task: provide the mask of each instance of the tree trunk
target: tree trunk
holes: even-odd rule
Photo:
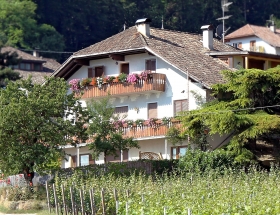
[[[25,167],[23,171],[24,177],[28,185],[33,186],[33,182],[32,181],[35,175],[35,172],[34,171],[30,171],[30,168],[29,167]],[[34,164],[31,164],[31,166],[34,166]]]

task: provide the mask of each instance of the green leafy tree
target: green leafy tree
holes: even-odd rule
[[[127,150],[134,147],[138,148],[138,142],[134,140],[130,137],[123,137],[123,134],[121,130],[117,129],[115,122],[121,120],[118,116],[114,116],[114,107],[111,106],[110,100],[109,96],[99,101],[91,101],[88,105],[88,109],[90,117],[90,121],[88,129],[88,133],[93,141],[89,144],[89,148],[94,151],[92,153],[93,157],[97,159],[102,152],[104,153],[104,161],[106,164],[106,155],[112,155],[117,156],[117,152],[121,150]]]
[[[88,120],[86,111],[72,94],[66,95],[69,87],[65,80],[56,78],[50,78],[42,85],[36,84],[32,84],[30,79],[26,80],[21,80],[14,82],[9,82],[6,89],[0,89],[0,169],[6,175],[10,174],[25,173],[25,176],[29,174],[33,177],[34,171],[40,172],[52,165],[55,160],[64,158],[65,154],[62,147],[68,144],[75,144],[85,140],[87,138],[86,129],[84,125]],[[77,120],[73,124],[74,116],[77,116]],[[27,179],[32,181],[32,177]]]
[[[7,45],[23,48],[27,48],[31,49],[38,48],[48,50],[61,50],[64,48],[64,44],[63,37],[51,26],[43,23],[39,25],[35,19],[36,15],[35,11],[37,7],[35,3],[29,0],[0,0],[0,30],[7,40]]]
[[[280,129],[280,67],[276,67],[265,71],[256,69],[245,69],[233,72],[231,71],[224,71],[223,73],[227,82],[223,84],[218,84],[213,86],[213,94],[217,99],[211,102],[205,104],[203,108],[191,111],[181,116],[183,126],[188,128],[179,133],[181,137],[188,136],[192,139],[200,138],[204,130],[210,130],[208,135],[221,134],[219,135],[229,134],[233,134],[228,148],[236,154],[236,161],[241,162],[248,162],[254,157],[249,149],[254,149],[255,144],[257,139],[268,139],[272,134],[279,133]]]
[[[5,87],[6,85],[7,80],[11,80],[14,81],[20,79],[20,74],[9,67],[11,65],[15,65],[19,63],[20,61],[16,52],[12,52],[4,51],[3,52],[1,44],[3,44],[4,43],[0,43],[0,88]]]

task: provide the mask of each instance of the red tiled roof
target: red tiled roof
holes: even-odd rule
[[[269,27],[257,26],[248,24],[238,29],[225,37],[225,39],[232,39],[245,37],[252,36],[256,36],[258,37],[269,44],[275,47],[280,47],[280,29],[276,29],[276,32],[272,32]]]
[[[136,27],[132,27],[124,31],[100,42],[92,45],[73,54],[68,60],[72,58],[78,58],[102,55],[117,52],[131,50],[141,49],[153,52],[153,53],[182,71],[189,74],[190,77],[204,84],[204,86],[209,87],[213,84],[223,81],[220,71],[229,69],[229,67],[221,61],[205,54],[205,53],[210,51],[203,47],[202,39],[202,35],[162,29],[151,28],[150,32],[151,36],[147,38],[138,33]],[[222,43],[214,38],[214,51],[233,52],[238,50],[231,46]],[[71,61],[66,61],[61,68],[67,65]],[[59,74],[57,70],[53,75]]]

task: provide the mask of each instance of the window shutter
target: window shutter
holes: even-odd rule
[[[95,70],[92,68],[88,68],[88,78],[96,77],[95,76]]]
[[[89,154],[89,164],[95,164],[95,160],[93,160],[92,155],[93,154]]]
[[[129,64],[127,63],[125,64],[121,64],[121,73],[128,74],[129,74]]]
[[[149,120],[151,118],[157,118],[157,114],[158,116],[157,111],[157,103],[148,103],[148,116]]]
[[[187,111],[188,109],[188,100],[186,99],[184,100],[180,100],[174,101],[174,115],[176,116],[179,112],[183,111]]]
[[[115,107],[115,109],[114,114],[119,115],[119,116],[121,119],[125,118],[128,114],[128,106],[124,106],[120,107]]]
[[[71,167],[76,167],[77,165],[76,164],[77,160],[77,156],[76,155],[72,155],[74,156],[71,156],[73,164],[72,163]]]
[[[102,77],[104,74],[104,67],[102,66],[98,67],[95,67],[95,77]]]
[[[150,59],[152,60],[146,60],[146,70],[156,71],[154,70],[156,70],[156,60],[154,59]]]
[[[188,111],[188,100],[182,100],[182,111]]]

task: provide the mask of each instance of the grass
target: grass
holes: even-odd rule
[[[47,210],[10,210],[0,205],[0,213],[11,214],[30,214],[45,215],[55,215],[55,213],[49,213],[49,211]]]

